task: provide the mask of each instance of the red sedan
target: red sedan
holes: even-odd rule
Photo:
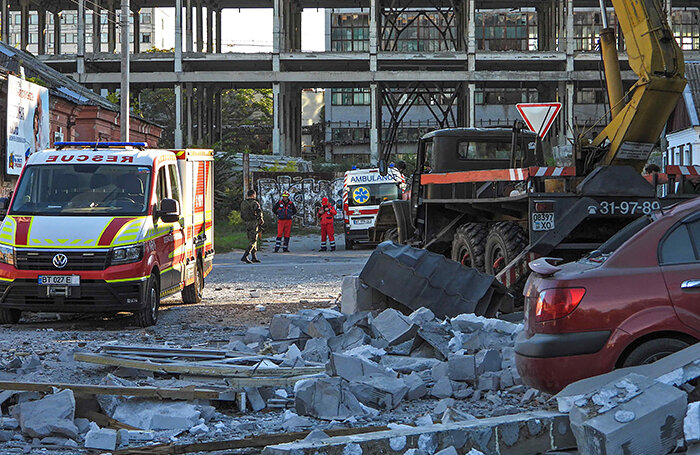
[[[525,331],[518,336],[515,347],[518,372],[527,385],[553,394],[574,381],[608,372],[616,368],[650,363],[700,340],[700,197],[634,221],[598,249],[579,261],[556,266],[551,259],[542,258],[530,263],[532,272],[525,289]]]

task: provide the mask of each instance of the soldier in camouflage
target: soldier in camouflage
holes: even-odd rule
[[[261,262],[256,256],[258,238],[262,232],[264,224],[264,220],[261,205],[257,200],[255,190],[249,190],[247,194],[247,198],[241,203],[240,212],[242,220],[245,222],[248,241],[249,245],[240,261],[250,264]],[[248,255],[251,256],[249,260]]]

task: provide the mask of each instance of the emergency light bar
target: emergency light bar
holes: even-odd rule
[[[98,148],[123,147],[132,147],[137,148],[141,150],[147,147],[147,143],[143,142],[76,142],[65,141],[61,142],[55,142],[54,147],[59,150],[68,147],[88,147],[97,149]]]

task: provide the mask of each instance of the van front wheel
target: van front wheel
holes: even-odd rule
[[[185,287],[182,292],[182,299],[185,304],[194,304],[201,303],[203,296],[204,283],[203,268],[201,261],[198,260],[196,265],[195,276],[194,275],[195,282]]]
[[[139,326],[144,327],[148,327],[156,324],[157,323],[160,299],[158,278],[152,273],[147,282],[147,286],[144,298],[144,307],[135,314]]]
[[[16,309],[0,309],[0,324],[15,324],[19,322],[21,314],[21,311]]]

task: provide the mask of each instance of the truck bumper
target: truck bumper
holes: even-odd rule
[[[359,243],[365,243],[369,242],[369,229],[345,229],[345,236],[354,242]]]
[[[109,283],[103,280],[82,280],[80,286],[70,288],[69,296],[48,296],[47,287],[39,285],[36,280],[18,279],[11,282],[0,282],[0,308],[13,309],[28,311],[79,313],[126,312],[131,312],[143,309],[144,295],[146,291],[146,279],[114,283]]]

